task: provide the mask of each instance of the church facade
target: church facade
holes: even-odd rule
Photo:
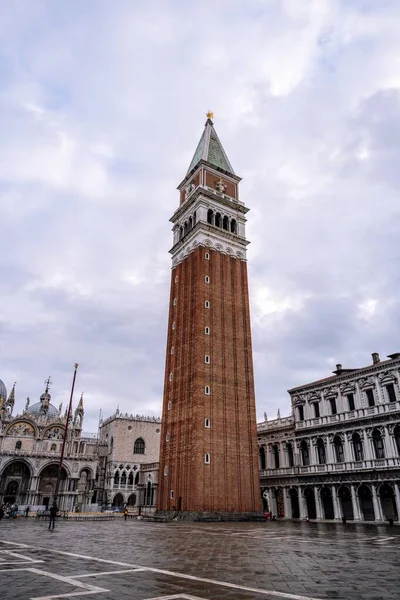
[[[61,404],[58,409],[52,405],[49,390],[49,379],[39,401],[31,406],[28,398],[23,411],[14,415],[15,395],[15,384],[8,397],[5,384],[0,379],[0,504],[16,504],[20,506],[29,506],[33,509],[47,507],[53,502],[58,472],[59,458],[67,420],[67,411],[63,415]],[[97,470],[97,438],[82,436],[82,425],[84,413],[82,396],[70,421],[70,423],[58,497],[58,507],[63,510],[72,510],[96,501],[95,483]]]
[[[258,436],[261,477],[261,488],[265,510],[269,510],[278,517],[300,519],[364,521],[368,522],[399,521],[400,510],[400,353],[390,355],[387,360],[381,361],[379,355],[374,352],[371,364],[363,368],[347,369],[337,365],[334,375],[290,390],[292,415],[258,424]]]
[[[235,173],[216,133],[210,112],[199,143],[185,177],[179,186],[180,205],[171,218],[173,229],[172,266],[162,421],[158,506],[159,512],[179,514],[183,518],[192,518],[212,512],[226,519],[237,513],[250,515],[260,512],[259,480],[253,370],[246,253],[247,243],[245,228],[247,208],[239,195],[240,178]]]

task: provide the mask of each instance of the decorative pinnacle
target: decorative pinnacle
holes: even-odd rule
[[[209,110],[206,115],[208,119],[213,120],[214,118],[214,113],[210,110]]]

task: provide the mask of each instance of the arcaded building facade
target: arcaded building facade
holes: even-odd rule
[[[374,352],[371,364],[361,368],[347,370],[338,364],[333,376],[289,390],[292,407],[292,416],[258,424],[258,436],[261,477],[261,489],[265,509],[282,518],[325,519],[360,521],[399,521],[400,510],[400,353],[393,354],[381,361],[379,355]]]
[[[204,131],[185,177],[179,187],[180,205],[171,218],[173,229],[172,265],[162,423],[158,505],[160,511],[176,511],[183,517],[211,511],[229,516],[233,513],[255,513],[260,511],[258,458],[246,252],[247,242],[245,231],[247,209],[239,194],[239,178],[235,173],[218,137],[209,113]]]
[[[53,502],[62,442],[64,435],[67,418],[67,413],[62,411],[62,404],[57,409],[51,402],[48,380],[40,401],[31,405],[28,397],[24,408],[14,415],[15,395],[15,384],[8,397],[5,384],[0,380],[0,504],[16,504],[21,507],[30,506],[33,510],[47,507]],[[60,487],[57,502],[61,510],[75,510],[87,505],[97,506],[97,491],[96,487],[97,469],[97,436],[83,435],[82,430],[84,411],[82,396],[72,415],[62,470]]]
[[[117,410],[115,414],[101,422],[99,441],[102,449],[99,458],[99,468],[103,481],[102,500],[104,505],[138,507],[144,507],[147,512],[154,512],[157,499],[159,459],[161,428],[161,420],[157,417],[122,414]]]

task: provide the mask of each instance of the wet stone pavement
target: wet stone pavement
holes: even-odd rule
[[[400,527],[279,522],[246,524],[242,523],[182,523],[160,524],[131,520],[80,522],[57,522],[55,532],[47,530],[47,524],[31,518],[0,522],[0,599],[5,600],[39,600],[94,598],[101,600],[310,600],[334,599],[339,600],[400,600]]]

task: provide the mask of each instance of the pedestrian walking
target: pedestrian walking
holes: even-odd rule
[[[124,512],[124,519],[126,522],[128,515],[128,511],[127,507],[125,507]]]
[[[57,504],[54,502],[50,509],[50,516],[49,525],[48,529],[50,530],[52,528],[53,530],[55,526],[55,522],[58,510]]]
[[[27,508],[26,506],[25,513],[25,518],[28,518],[30,509],[29,505]]]

